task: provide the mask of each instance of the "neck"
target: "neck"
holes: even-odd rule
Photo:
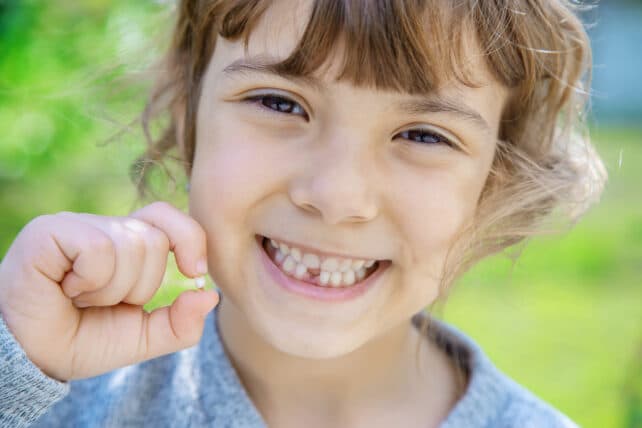
[[[242,313],[224,297],[219,304],[219,328],[226,351],[252,401],[263,415],[274,414],[333,414],[344,419],[361,409],[398,403],[401,397],[418,396],[423,410],[431,407],[426,400],[426,394],[433,396],[431,401],[435,403],[435,413],[444,413],[444,409],[437,410],[438,406],[450,408],[457,397],[451,382],[452,368],[444,354],[426,338],[422,338],[410,320],[392,328],[349,354],[327,359],[308,359],[284,353],[272,346],[255,333]]]

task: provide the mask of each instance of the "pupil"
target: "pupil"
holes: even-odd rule
[[[432,134],[421,131],[410,131],[409,134],[410,139],[411,139],[418,142],[427,143],[433,143],[438,142],[434,135]]]
[[[281,98],[275,97],[266,97],[261,101],[265,106],[277,111],[286,112],[291,112],[293,108],[293,104],[290,102]]]

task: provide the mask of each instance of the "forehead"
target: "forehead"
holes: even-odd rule
[[[427,8],[424,1],[389,0],[384,7],[370,0],[276,0],[257,4],[258,13],[246,8],[244,12],[236,12],[231,21],[241,23],[217,42],[216,50],[232,60],[261,57],[272,62],[278,74],[296,77],[315,76],[330,80],[343,80],[359,86],[417,94],[433,93],[440,88],[499,84],[494,79],[482,54],[472,26],[466,23],[464,10],[453,7],[451,2],[435,0]]]

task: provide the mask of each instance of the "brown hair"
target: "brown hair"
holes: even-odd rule
[[[473,222],[461,231],[446,262],[441,287],[443,297],[452,282],[478,260],[544,231],[543,222],[555,209],[562,207],[573,222],[599,196],[606,178],[604,167],[589,142],[584,125],[590,80],[591,51],[587,35],[576,13],[583,7],[566,0],[463,0],[455,2],[444,0],[314,0],[307,27],[291,55],[274,66],[283,74],[297,76],[308,75],[318,69],[335,50],[338,42],[343,42],[344,63],[338,77],[356,84],[413,93],[429,93],[444,84],[448,75],[468,86],[475,87],[474,73],[466,67],[464,35],[473,33],[493,77],[513,92],[502,115],[495,158]],[[162,113],[184,111],[184,152],[181,157],[188,175],[194,154],[196,112],[203,76],[219,37],[246,41],[271,0],[181,0],[179,4],[176,24],[170,48],[164,62],[166,73],[154,90],[141,120],[148,135],[150,121]],[[147,150],[132,167],[141,198],[146,194],[148,167],[162,161],[164,156],[176,146],[176,121],[172,118],[159,139],[149,138]]]

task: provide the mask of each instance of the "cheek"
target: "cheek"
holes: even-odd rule
[[[198,189],[199,193],[190,196],[200,204],[205,203],[216,216],[232,224],[237,224],[246,216],[248,208],[270,190],[274,167],[269,158],[270,154],[267,147],[262,147],[253,136],[237,132],[243,126],[235,126],[233,122],[221,117],[220,120],[212,119],[197,131],[197,145],[190,187]]]
[[[396,175],[402,177],[395,187],[407,191],[394,193],[388,207],[397,211],[393,218],[398,219],[397,227],[400,232],[399,245],[402,249],[403,263],[421,274],[436,277],[440,274],[443,262],[456,236],[474,215],[477,200],[485,178],[484,165],[476,165],[471,162],[460,168],[417,174]]]
[[[190,180],[190,213],[204,228],[207,234],[208,256],[212,265],[219,269],[221,265],[240,266],[241,260],[229,258],[243,253],[242,246],[251,241],[242,238],[251,234],[247,218],[250,208],[265,190],[262,177],[266,169],[265,163],[259,161],[262,157],[242,134],[234,134],[232,125],[224,125],[224,118],[211,114],[203,124],[197,127],[196,138],[196,147]]]

